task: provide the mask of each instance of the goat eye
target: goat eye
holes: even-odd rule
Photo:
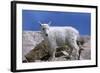
[[[45,28],[42,29],[45,30]]]

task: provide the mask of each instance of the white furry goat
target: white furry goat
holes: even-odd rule
[[[44,40],[48,43],[49,47],[49,50],[48,48],[51,58],[50,56],[50,60],[54,60],[55,58],[56,49],[59,47],[66,45],[70,46],[72,51],[70,55],[69,54],[70,58],[72,56],[74,56],[75,60],[78,60],[79,54],[79,46],[77,44],[77,38],[79,37],[79,33],[78,30],[77,30],[74,28],[69,26],[65,26],[61,27],[60,25],[60,27],[56,26],[50,26],[47,24],[41,24],[41,30]]]

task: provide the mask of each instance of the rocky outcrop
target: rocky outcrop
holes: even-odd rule
[[[44,61],[48,61],[48,60],[50,56],[48,52],[48,47],[46,43],[44,41],[42,37],[40,32],[26,31],[24,31],[23,34],[23,49],[22,47],[23,51],[22,49],[23,54],[22,52],[23,56],[22,54],[23,58],[23,62],[39,62],[37,61],[41,62]],[[81,48],[84,50],[81,50],[80,56],[80,60],[84,60],[91,59],[91,49],[90,45],[91,47],[90,41],[91,43],[90,38],[90,36],[81,36],[79,40],[77,41],[81,43]],[[70,58],[66,56],[61,52],[64,51],[65,51],[69,54],[71,52],[70,48],[66,45],[58,48],[56,53],[56,57],[55,61],[64,61],[70,60],[72,59],[68,59]]]
[[[28,62],[34,62],[38,60],[43,60],[44,57],[48,56],[49,59],[49,54],[47,49],[47,45],[43,40],[41,43],[37,44],[38,45],[34,48],[27,54],[25,56]],[[45,60],[45,59],[44,58],[44,60]]]
[[[31,51],[36,45],[40,43],[43,39],[40,32],[38,31],[35,32],[31,31],[23,31],[22,34],[22,60],[26,60],[25,55]]]

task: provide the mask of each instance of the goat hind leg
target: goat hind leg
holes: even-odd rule
[[[79,60],[79,46],[77,44],[76,40],[74,40],[71,42],[71,46],[73,50],[72,51],[72,57],[73,55],[75,59],[78,60]]]

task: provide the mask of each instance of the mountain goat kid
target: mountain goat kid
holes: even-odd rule
[[[78,30],[77,30],[74,28],[70,26],[61,26],[63,27],[59,26],[50,26],[47,24],[41,24],[41,29],[42,35],[44,39],[47,43],[49,48],[48,50],[51,57],[50,57],[49,61],[51,61],[55,60],[55,57],[56,49],[59,47],[66,45],[70,46],[72,52],[70,52],[69,57],[74,57],[75,61],[76,60],[80,59],[78,58],[79,56],[79,46],[77,44],[77,40],[79,36],[79,34]]]

